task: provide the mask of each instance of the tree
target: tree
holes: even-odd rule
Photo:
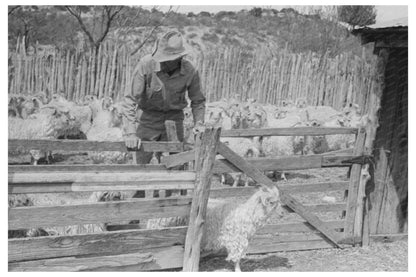
[[[353,29],[357,26],[365,26],[370,25],[375,23],[376,13],[375,6],[340,6],[338,9],[338,20],[347,23],[351,25]]]
[[[258,7],[256,7],[252,8],[249,12],[249,14],[255,17],[261,17],[262,15],[262,8]]]
[[[210,13],[205,11],[201,11],[198,15],[198,16],[203,17],[211,17],[211,14]]]
[[[80,31],[74,19],[65,13],[60,12],[59,10],[52,6],[14,6],[13,8],[9,7],[8,22],[8,29],[9,43],[12,48],[20,37],[24,37],[24,40],[26,48],[38,42],[41,44],[51,44],[62,49],[65,48],[67,49],[73,47],[76,43],[76,33]]]
[[[95,50],[95,53],[97,53],[100,46],[105,39],[115,21],[117,16],[121,11],[125,7],[121,6],[65,6],[65,8],[77,21],[81,29],[87,37],[91,48]],[[88,17],[82,16],[87,12],[92,13],[92,21],[88,21]]]

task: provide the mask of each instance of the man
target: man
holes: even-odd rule
[[[201,91],[199,74],[192,64],[182,58],[187,54],[181,34],[175,31],[169,31],[159,39],[152,54],[144,56],[134,69],[131,87],[126,91],[123,106],[125,143],[128,148],[139,148],[136,158],[137,164],[144,164],[149,163],[153,154],[140,149],[141,141],[167,141],[167,136],[164,121],[173,120],[176,124],[178,139],[183,142],[184,136],[184,129],[183,124],[184,116],[183,109],[188,105],[185,95],[186,90],[191,101],[191,105],[195,126],[199,126],[204,122],[205,106],[205,98]],[[137,108],[141,109],[142,113],[138,121],[136,114]]]

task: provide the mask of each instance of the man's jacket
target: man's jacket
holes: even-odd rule
[[[124,101],[122,105],[125,118],[124,125],[124,135],[136,133],[137,124],[139,123],[137,117],[137,107],[144,111],[140,120],[140,124],[159,129],[164,127],[163,123],[165,119],[179,120],[183,119],[183,109],[188,105],[185,94],[187,90],[191,105],[194,121],[204,121],[205,107],[205,98],[201,91],[199,74],[192,64],[188,61],[183,59],[180,68],[170,76],[166,73],[160,71],[160,63],[153,60],[151,55],[146,55],[138,63],[133,72],[131,84],[125,92]]]

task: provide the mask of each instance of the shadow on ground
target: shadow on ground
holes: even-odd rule
[[[275,256],[268,256],[263,258],[249,259],[243,259],[240,264],[242,272],[265,271],[271,271],[280,267],[290,268],[291,266],[288,259],[274,255]],[[226,261],[225,257],[207,257],[201,259],[199,271],[234,271],[234,263]]]

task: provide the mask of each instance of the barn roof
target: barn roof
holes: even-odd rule
[[[352,30],[352,34],[357,35],[361,38],[361,42],[364,44],[371,42],[375,42],[374,50],[377,54],[380,48],[408,48],[408,27],[407,25],[408,21],[407,17],[397,19],[387,22],[381,22],[376,24],[361,28]]]

